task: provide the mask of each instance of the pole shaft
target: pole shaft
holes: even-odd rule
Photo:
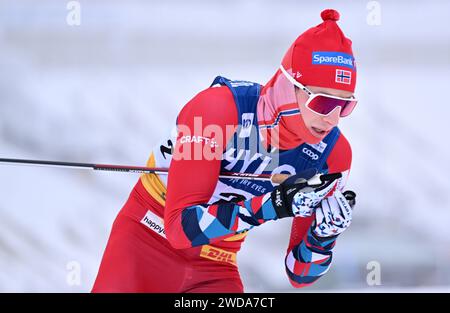
[[[66,167],[82,169],[89,169],[103,171],[109,171],[147,174],[151,173],[167,175],[169,170],[168,168],[163,168],[153,167],[155,168],[136,166],[118,165],[102,164],[67,162],[55,161],[22,159],[0,158],[0,163],[20,165],[31,165],[57,167]],[[224,178],[237,178],[255,180],[270,180],[271,176],[270,174],[252,174],[229,172],[220,173],[219,177]]]

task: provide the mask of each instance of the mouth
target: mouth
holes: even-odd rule
[[[313,127],[311,127],[311,129],[314,135],[318,137],[322,137],[328,133],[329,131],[324,130],[319,128]]]

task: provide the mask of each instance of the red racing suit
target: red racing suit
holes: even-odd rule
[[[246,191],[236,197],[236,192],[226,192],[231,188],[220,181],[219,173],[224,170],[224,159],[231,156],[225,153],[238,132],[240,118],[235,95],[227,86],[209,88],[199,93],[183,107],[177,118],[178,131],[172,132],[171,138],[165,140],[153,150],[147,163],[149,167],[170,167],[169,175],[144,174],[140,178],[122,209],[115,220],[92,292],[244,292],[237,265],[237,254],[248,231],[268,221],[278,219],[271,204],[269,188],[260,188],[243,179],[234,181],[233,191],[246,188],[259,188],[257,196]],[[294,217],[285,260],[286,273],[293,287],[301,287],[311,284],[324,274],[330,266],[335,239],[320,241],[311,236],[310,229],[314,216],[307,218]],[[323,168],[328,172],[349,172],[351,163],[351,147],[340,131],[324,161]],[[195,152],[209,150],[212,154],[222,156],[217,158],[206,157]],[[180,129],[180,124],[192,131],[188,136]],[[309,147],[308,153],[315,150]],[[202,126],[197,125],[200,118]],[[277,114],[282,114],[282,107]]]

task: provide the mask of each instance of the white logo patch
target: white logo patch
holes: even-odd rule
[[[254,115],[254,113],[243,113],[242,116],[242,124],[241,129],[239,134],[239,138],[245,138],[250,136],[253,123]]]
[[[308,144],[309,146],[313,148],[317,151],[321,153],[323,153],[325,150],[327,146],[328,145],[324,142],[322,141],[316,144]]]
[[[162,220],[162,219],[155,214],[149,210],[148,210],[146,214],[142,220],[141,219],[141,223],[159,235],[165,238],[166,238],[164,227]]]

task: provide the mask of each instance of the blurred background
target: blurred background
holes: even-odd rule
[[[208,87],[216,75],[265,83],[272,77],[289,45],[304,30],[321,22],[320,11],[331,7],[341,11],[340,27],[353,42],[358,68],[357,96],[361,101],[352,116],[342,120],[340,125],[353,147],[353,166],[348,186],[358,193],[358,203],[351,228],[338,239],[331,270],[313,286],[297,291],[290,286],[284,268],[284,258],[289,238],[290,220],[271,222],[251,231],[237,259],[247,292],[369,291],[450,291],[450,148],[446,135],[450,110],[445,95],[450,85],[450,29],[448,25],[450,6],[449,1],[297,1],[217,1],[81,0],[76,2],[59,0],[0,0],[0,157],[136,165],[144,165],[152,147],[168,134],[181,107],[198,92]],[[113,221],[139,175],[49,168],[0,165],[0,292],[87,292],[91,289]]]

